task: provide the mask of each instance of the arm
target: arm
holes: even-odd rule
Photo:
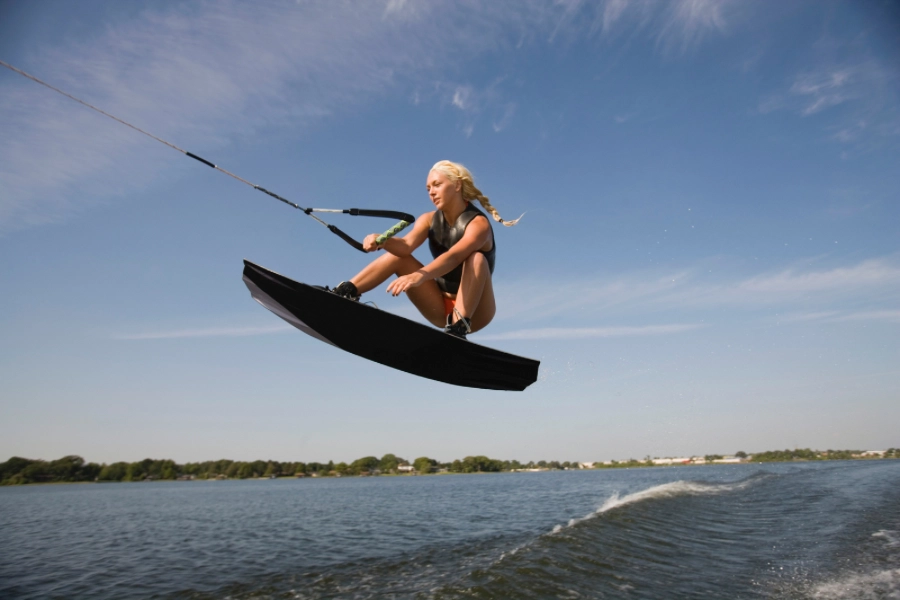
[[[479,216],[469,223],[462,238],[450,249],[427,265],[411,274],[399,277],[388,286],[387,291],[395,296],[411,288],[417,287],[426,281],[435,279],[449,272],[455,268],[471,255],[485,246],[489,239],[490,233],[490,227],[486,219]],[[427,238],[427,228],[424,234]]]
[[[377,245],[376,240],[380,234],[375,233],[367,235],[363,241],[363,247],[366,252],[370,252],[382,249],[396,256],[403,257],[410,256],[414,250],[418,248],[427,238],[429,229],[431,225],[432,212],[427,212],[418,217],[412,229],[402,237],[395,237],[387,239],[381,246]]]

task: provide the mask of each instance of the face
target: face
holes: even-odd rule
[[[452,181],[440,171],[434,170],[428,174],[426,182],[426,188],[430,197],[436,208],[443,210],[450,207],[451,203],[456,202],[462,202],[461,189],[461,183]]]

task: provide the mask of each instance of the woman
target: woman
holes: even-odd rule
[[[339,295],[355,300],[393,275],[398,277],[386,287],[394,297],[404,292],[427,320],[437,327],[444,327],[446,332],[461,338],[488,325],[495,315],[496,307],[491,278],[496,250],[492,228],[485,214],[472,205],[471,201],[476,200],[499,222],[506,226],[515,225],[518,220],[504,221],[488,200],[474,184],[471,174],[463,165],[444,160],[434,165],[427,177],[426,189],[437,210],[420,215],[410,232],[401,238],[389,238],[381,246],[375,242],[379,234],[370,234],[362,242],[367,253],[383,249],[387,253],[372,262],[349,281],[340,283],[333,291]],[[434,260],[425,266],[411,255],[427,239]]]

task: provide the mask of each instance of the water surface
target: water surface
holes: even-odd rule
[[[403,477],[170,482],[27,486],[0,488],[0,598],[506,598],[900,598],[900,460],[758,465],[728,465],[611,470]]]

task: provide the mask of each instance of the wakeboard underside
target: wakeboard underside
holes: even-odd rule
[[[309,335],[353,354],[408,373],[453,385],[485,389],[521,391],[537,380],[539,361],[514,355],[461,339],[434,328],[379,309],[373,306],[343,298],[323,289],[297,282],[245,260],[243,279],[254,299],[287,322]]]

